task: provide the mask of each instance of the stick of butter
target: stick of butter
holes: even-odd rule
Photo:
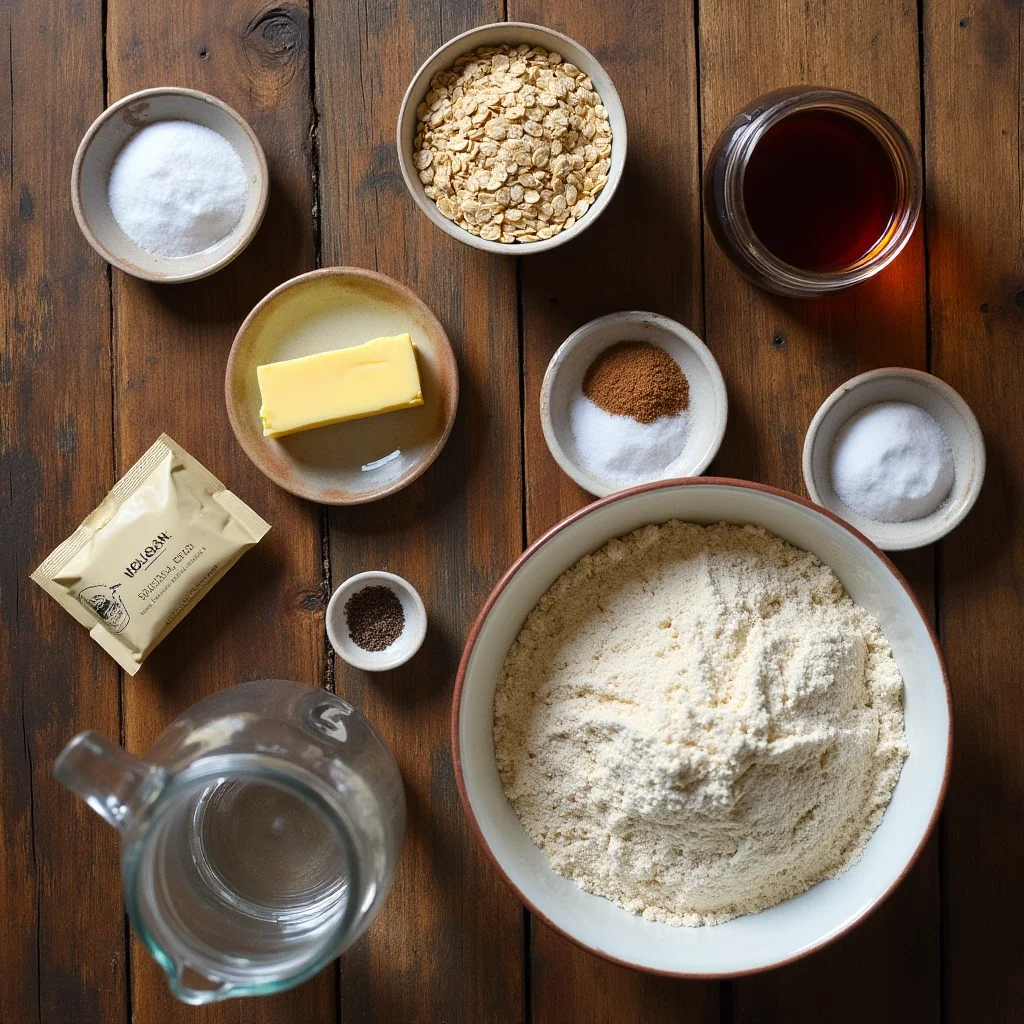
[[[261,415],[264,437],[278,437],[331,424],[422,405],[423,400],[414,347],[409,333],[397,336],[378,338],[361,345],[258,366],[257,373],[262,400]]]

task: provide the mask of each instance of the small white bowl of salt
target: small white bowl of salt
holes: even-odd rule
[[[266,158],[256,135],[240,115],[217,98],[198,91],[163,86],[134,93],[108,107],[89,128],[78,149],[72,170],[72,198],[76,217],[87,240],[105,260],[132,276],[160,283],[188,282],[210,275],[232,261],[250,243],[263,218],[270,189]]]
[[[977,499],[985,473],[985,444],[976,418],[964,399],[945,382],[927,373],[907,368],[884,368],[862,373],[843,384],[822,404],[808,428],[803,450],[803,476],[811,499],[850,523],[883,550],[909,550],[930,544],[949,533],[964,519]]]
[[[540,397],[540,413],[545,439],[554,459],[568,476],[592,495],[603,496],[634,486],[665,479],[700,475],[714,457],[723,439],[727,418],[727,398],[723,376],[711,352],[691,330],[666,317],[649,312],[627,311],[603,316],[580,327],[557,349],[546,370]]]

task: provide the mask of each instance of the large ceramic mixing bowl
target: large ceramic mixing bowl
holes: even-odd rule
[[[593,953],[631,967],[675,976],[724,977],[780,966],[824,946],[852,928],[884,900],[911,869],[937,819],[946,787],[951,751],[951,711],[945,670],[937,641],[905,579],[874,545],[831,513],[785,492],[736,480],[701,478],[654,483],[612,495],[567,518],[536,542],[511,568],[489,597],[470,634],[458,672],[453,704],[453,748],[457,781],[472,827],[499,871],[530,910],[557,931]],[[528,836],[503,791],[495,763],[492,731],[494,690],[503,661],[524,620],[550,585],[582,556],[639,527],[674,519],[706,523],[753,523],[814,554],[834,570],[853,600],[874,615],[891,645],[905,684],[905,729],[910,753],[889,805],[861,860],[845,873],[761,913],[702,928],[675,927],[644,920],[556,874]]]

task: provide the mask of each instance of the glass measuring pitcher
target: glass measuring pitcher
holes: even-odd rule
[[[321,689],[281,680],[263,680],[239,685],[202,700],[176,719],[158,738],[143,762],[90,731],[72,738],[55,762],[52,774],[121,832],[121,869],[125,901],[134,930],[167,973],[174,995],[197,1005],[233,996],[269,994],[297,984],[321,969],[363,933],[379,909],[392,882],[405,824],[405,800],[400,774],[392,755],[363,716],[345,701]]]

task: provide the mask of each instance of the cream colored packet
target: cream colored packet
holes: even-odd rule
[[[271,527],[202,465],[166,435],[162,434],[72,535],[32,573],[31,578],[56,599],[131,676],[138,671],[146,657],[188,613],[245,551],[256,544]]]

